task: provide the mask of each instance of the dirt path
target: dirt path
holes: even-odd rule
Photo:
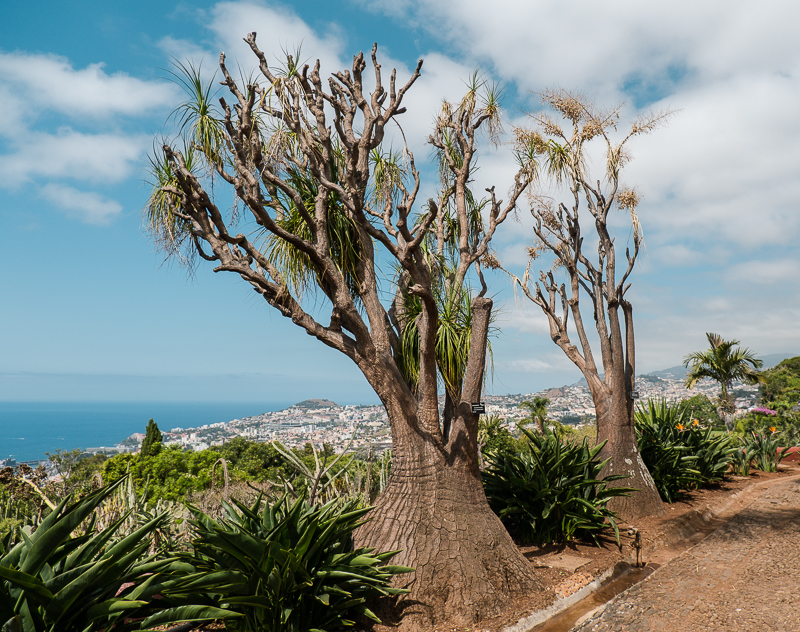
[[[644,581],[620,594],[607,605],[573,630],[577,632],[723,631],[774,632],[784,630],[800,630],[800,480],[775,481],[767,487],[745,508],[711,535],[662,566]]]

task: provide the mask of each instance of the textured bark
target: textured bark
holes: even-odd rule
[[[462,387],[461,400],[453,409],[448,432],[444,434],[436,405],[430,406],[424,398],[412,397],[405,383],[385,380],[392,370],[381,370],[375,362],[363,368],[365,375],[375,386],[388,412],[393,436],[393,464],[387,487],[378,499],[369,521],[357,531],[358,544],[382,550],[400,550],[393,563],[415,568],[414,574],[396,577],[396,585],[412,591],[397,601],[394,608],[380,613],[400,622],[403,629],[425,629],[444,621],[467,625],[497,614],[511,597],[541,588],[528,561],[519,551],[497,516],[490,509],[481,484],[477,442],[478,416],[471,413],[471,402],[480,400],[486,350],[486,340],[492,305],[491,299],[476,297],[473,301],[473,324],[470,347],[471,352]],[[420,337],[424,342],[430,330],[428,322],[420,322]],[[428,387],[435,386],[435,374],[429,373],[420,378],[428,381]],[[420,384],[420,392],[425,392],[425,384]]]
[[[628,403],[614,398],[612,393],[602,392],[593,393],[597,418],[597,442],[608,441],[601,454],[602,458],[612,458],[602,473],[603,476],[620,474],[629,477],[616,483],[639,490],[631,496],[612,498],[608,505],[609,509],[616,512],[629,523],[635,524],[642,517],[659,515],[665,512],[665,508],[651,476],[641,457],[636,439],[633,418],[633,400]]]
[[[358,543],[382,550],[402,549],[392,562],[412,567],[416,571],[411,577],[399,576],[397,585],[410,589],[411,593],[399,599],[396,613],[403,616],[403,627],[424,629],[446,620],[457,625],[471,625],[484,618],[498,614],[511,597],[542,588],[534,577],[532,566],[520,553],[496,515],[490,510],[483,491],[476,462],[464,450],[457,454],[447,454],[422,436],[411,433],[395,442],[395,453],[389,485],[377,502],[370,521],[358,533]]]

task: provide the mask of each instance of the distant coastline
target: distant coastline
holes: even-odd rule
[[[46,459],[45,452],[52,453],[59,449],[69,450],[116,445],[132,434],[143,431],[151,417],[166,431],[174,427],[193,427],[280,410],[289,406],[294,402],[218,402],[214,403],[170,402],[0,402],[0,460],[12,456],[19,462]]]
[[[312,399],[304,402],[215,402],[16,402],[0,401],[0,460],[13,456],[18,462],[42,460],[46,458],[45,453],[79,448],[84,450],[101,447],[112,447],[122,442],[133,434],[143,432],[149,419],[153,418],[162,430],[167,431],[177,428],[186,429],[253,417],[286,409],[292,406],[307,407],[334,403]],[[659,378],[673,384],[676,393],[684,390],[682,384],[685,367],[680,365],[637,377],[637,385],[648,378]],[[592,406],[587,393],[581,402],[568,398],[565,401],[572,414],[593,415]],[[786,358],[795,357],[791,354],[772,354],[763,357],[765,370]],[[717,387],[712,384],[701,384],[692,393],[684,392],[679,394],[684,397],[708,390],[708,396],[715,397]],[[555,399],[562,389],[545,389],[539,393]],[[510,400],[519,399],[523,396],[487,396],[486,400]],[[658,386],[656,396],[664,396],[671,401],[678,395],[670,396]],[[558,417],[556,399],[550,413]],[[580,387],[585,382],[581,380],[571,387]],[[647,397],[647,391],[643,389],[643,396]]]

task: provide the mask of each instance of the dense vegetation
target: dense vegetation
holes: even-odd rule
[[[800,444],[800,356],[784,360],[774,367],[763,372],[764,381],[761,387],[762,406],[757,408],[741,420],[737,426],[738,432],[746,434],[756,434],[773,433],[773,429],[781,446],[791,446]]]
[[[330,446],[289,449],[278,443],[256,443],[240,438],[209,450],[191,452],[162,444],[154,422],[148,452],[83,458],[79,451],[57,451],[49,456],[49,469],[23,466],[0,470],[0,622],[7,631],[91,630],[111,627],[124,630],[190,620],[223,619],[228,630],[334,630],[374,617],[368,600],[399,592],[390,586],[393,575],[410,570],[387,564],[393,553],[354,549],[351,535],[390,476],[391,451],[379,456],[334,453]],[[600,477],[605,464],[592,434],[546,419],[546,402],[541,402],[515,430],[497,416],[482,417],[479,434],[484,484],[492,508],[520,541],[543,543],[597,538],[617,531],[616,515],[606,507],[610,499],[629,492],[620,476]],[[701,395],[672,406],[651,400],[636,411],[636,429],[641,453],[663,499],[672,503],[684,493],[722,480],[729,472],[746,475],[753,468],[774,472],[786,434],[764,424],[796,423],[800,359],[792,359],[768,372],[764,387],[765,405],[742,420],[752,428],[728,434],[713,417],[713,404]]]
[[[779,411],[784,411],[796,413],[800,412],[800,356],[786,359],[774,367],[763,372],[764,382],[761,388],[764,404]]]
[[[649,470],[660,494],[665,501],[672,503],[684,493],[722,480],[727,471],[735,449],[733,441],[727,433],[714,431],[710,425],[704,425],[696,418],[691,418],[687,407],[679,405],[670,407],[665,401],[656,402],[651,400],[645,405],[640,405],[635,412],[635,420],[638,442],[642,458]]]
[[[601,478],[600,474],[609,461],[601,460],[598,456],[604,444],[589,448],[586,438],[580,443],[570,443],[543,425],[544,433],[533,432],[525,427],[521,429],[527,441],[514,451],[497,451],[488,453],[489,467],[483,474],[484,487],[491,506],[513,534],[528,542],[539,543],[560,542],[591,537],[597,543],[597,534],[611,525],[618,539],[616,515],[605,506],[613,497],[631,493],[631,488],[611,486],[607,484],[625,477],[609,476]]]

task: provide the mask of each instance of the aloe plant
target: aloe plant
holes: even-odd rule
[[[128,516],[124,515],[100,532],[96,528],[95,509],[124,481],[124,478],[77,501],[68,497],[62,500],[32,533],[29,527],[22,531],[20,540],[13,544],[9,533],[0,545],[0,622],[3,632],[85,632],[102,628],[120,630],[140,629],[140,620],[157,611],[166,623],[191,619],[206,620],[235,615],[210,605],[179,599],[154,599],[182,576],[194,572],[194,568],[175,558],[160,558],[146,555],[152,533],[163,524],[165,516],[157,516],[126,535],[120,534],[120,528]]]
[[[365,605],[368,599],[408,592],[388,585],[393,576],[412,569],[385,564],[396,552],[373,553],[371,548],[353,548],[351,534],[370,508],[358,508],[355,501],[332,501],[323,505],[311,505],[300,498],[290,505],[287,495],[271,506],[259,497],[250,508],[237,501],[225,503],[228,517],[218,522],[194,508],[195,552],[190,562],[199,569],[194,585],[186,584],[183,589],[203,589],[216,593],[223,608],[243,614],[242,620],[229,622],[228,628],[272,632],[297,632],[333,630],[354,625],[358,616],[378,621],[377,616]]]

